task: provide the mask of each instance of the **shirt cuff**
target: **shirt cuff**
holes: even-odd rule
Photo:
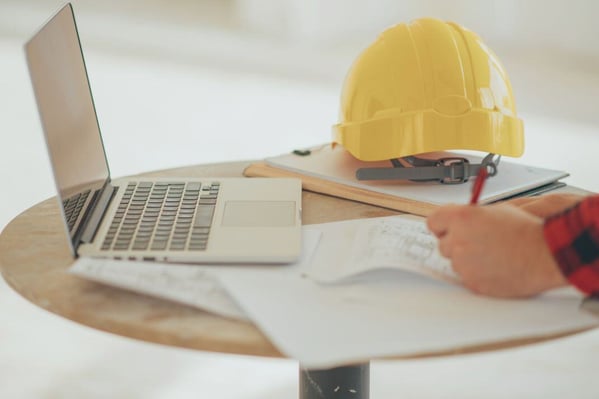
[[[589,214],[588,204],[585,204],[590,198],[582,202],[560,214],[547,219],[544,224],[544,236],[547,244],[562,273],[572,285],[587,295],[599,295],[599,261],[594,255],[598,250],[599,243],[596,241],[597,225]],[[598,202],[595,197],[594,202]]]

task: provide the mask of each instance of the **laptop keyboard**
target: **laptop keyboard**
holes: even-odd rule
[[[72,231],[76,222],[91,191],[92,190],[87,190],[70,197],[63,201],[63,207],[69,230]]]
[[[218,182],[205,183],[195,182],[134,182],[128,184],[101,247],[102,250],[125,251],[163,251],[168,250],[183,251],[187,250],[200,251],[206,250],[216,202],[220,186]]]

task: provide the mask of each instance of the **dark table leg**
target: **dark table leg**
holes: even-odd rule
[[[300,368],[300,388],[299,399],[369,399],[370,376],[369,363],[347,366],[329,369],[315,370]]]

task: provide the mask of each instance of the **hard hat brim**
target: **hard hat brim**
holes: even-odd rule
[[[475,109],[464,115],[456,116],[443,115],[434,110],[428,110],[420,112],[406,112],[398,115],[371,119],[365,122],[336,124],[332,129],[333,142],[341,145],[355,157],[364,161],[380,161],[429,152],[451,150],[474,150],[514,157],[520,157],[524,151],[524,130],[522,120],[494,110]]]

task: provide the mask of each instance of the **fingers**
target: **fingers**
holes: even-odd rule
[[[451,259],[453,246],[451,240],[451,236],[446,234],[441,238],[439,239],[438,243],[438,247],[440,254],[444,257],[448,259]]]
[[[427,226],[432,233],[438,238],[443,237],[454,223],[456,220],[463,219],[466,213],[470,212],[473,207],[469,205],[448,205],[440,208],[427,218]]]
[[[429,230],[438,238],[439,238],[446,234],[450,222],[453,206],[443,206],[427,217],[426,223]]]
[[[453,241],[455,234],[451,234],[460,224],[462,225],[467,218],[467,214],[471,212],[474,207],[467,205],[451,205],[442,207],[427,218],[427,225],[430,231],[439,239],[438,246],[440,254],[446,258],[451,259],[454,245]]]
[[[474,219],[480,219],[479,214],[485,211],[480,207],[465,205],[451,205],[442,207],[427,218],[427,225],[430,231],[439,239],[438,244],[439,251],[444,258],[453,259],[455,246],[465,239],[469,239],[469,237],[465,232],[473,228],[472,223]]]

